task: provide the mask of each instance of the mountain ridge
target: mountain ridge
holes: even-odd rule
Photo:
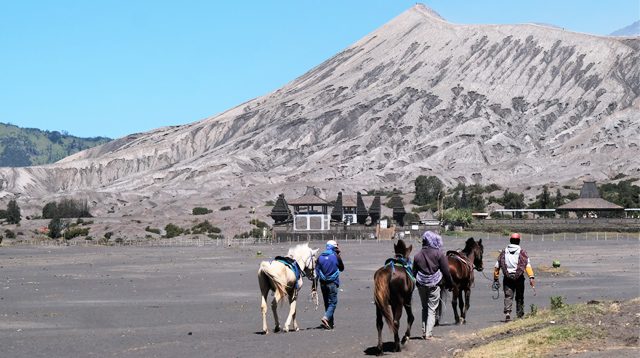
[[[277,90],[200,121],[131,135],[68,157],[53,165],[10,171],[0,169],[0,185],[5,194],[30,192],[33,198],[77,192],[116,198],[126,195],[171,202],[175,196],[206,196],[216,202],[242,198],[255,201],[274,198],[279,191],[293,193],[310,184],[336,191],[344,187],[358,189],[394,186],[410,189],[412,179],[421,174],[440,176],[447,184],[466,183],[495,183],[509,187],[573,181],[589,176],[602,181],[619,173],[640,176],[640,129],[637,118],[640,111],[640,40],[587,35],[534,25],[459,25],[450,23],[416,5],[347,48]]]

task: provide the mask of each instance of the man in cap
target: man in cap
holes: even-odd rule
[[[340,283],[339,278],[340,272],[344,270],[344,266],[340,254],[340,250],[336,241],[330,239],[326,244],[326,250],[317,258],[316,274],[319,279],[325,308],[325,313],[321,320],[322,326],[326,329],[334,329],[334,312],[336,308],[338,300],[338,292]]]
[[[517,318],[524,316],[524,280],[524,272],[526,272],[529,278],[529,283],[531,287],[535,287],[535,282],[534,273],[528,256],[525,250],[520,247],[520,234],[514,232],[510,237],[510,243],[505,249],[501,251],[494,268],[494,285],[499,286],[498,282],[501,269],[503,273],[504,305],[505,322],[511,320],[512,303],[515,292]]]
[[[423,245],[421,251],[415,255],[412,269],[418,290],[422,305],[422,330],[423,338],[429,340],[433,338],[432,332],[436,319],[436,311],[440,302],[440,288],[439,283],[444,279],[445,288],[450,290],[453,282],[449,270],[448,259],[442,249],[442,238],[434,232],[430,231],[426,231],[422,237],[422,241]]]

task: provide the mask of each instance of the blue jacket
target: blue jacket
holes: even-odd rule
[[[338,287],[340,283],[339,278],[339,273],[344,270],[344,265],[342,261],[340,256],[332,249],[327,249],[318,257],[317,262],[316,269],[316,273],[322,283],[329,283],[334,282]]]

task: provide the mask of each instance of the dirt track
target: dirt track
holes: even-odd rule
[[[245,357],[289,355],[322,357],[335,352],[340,356],[360,356],[371,352],[376,342],[375,311],[371,301],[372,274],[392,252],[392,242],[341,242],[346,269],[343,275],[334,331],[324,331],[318,327],[322,311],[315,311],[307,298],[311,287],[307,280],[302,290],[298,316],[301,332],[260,335],[259,294],[256,273],[260,259],[255,252],[262,251],[265,258],[285,253],[288,245],[227,247],[4,247],[0,248],[0,266],[2,282],[0,289],[0,343],[3,357],[48,357],[57,356],[80,357]],[[640,296],[639,265],[640,242],[636,239],[602,241],[524,241],[523,246],[530,254],[534,267],[550,266],[553,259],[560,259],[566,272],[559,275],[537,272],[537,297],[528,289],[525,294],[525,304],[548,308],[550,296],[564,296],[567,303],[583,302],[590,300],[622,300]],[[468,324],[461,326],[451,325],[453,315],[450,306],[446,308],[443,327],[436,327],[435,334],[445,339],[434,344],[413,338],[399,356],[434,354],[438,356],[451,355],[457,346],[456,336],[496,324],[502,319],[502,293],[499,300],[492,300],[489,281],[476,271],[476,285],[472,293]],[[489,276],[498,250],[505,246],[505,238],[484,238],[486,275]],[[412,331],[414,338],[419,336],[420,306],[416,292],[413,309],[417,319]],[[446,250],[463,246],[463,239],[445,238]],[[388,342],[392,339],[385,326],[384,339]],[[269,312],[269,325],[274,326]]]

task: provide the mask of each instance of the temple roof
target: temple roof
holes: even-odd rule
[[[556,210],[623,210],[623,207],[613,203],[607,201],[601,198],[579,198],[575,200],[556,208]]]
[[[325,200],[315,195],[305,195],[299,198],[295,199],[294,199],[288,202],[289,205],[323,205],[330,206],[330,204]]]
[[[585,181],[580,193],[580,197],[577,199],[556,208],[556,210],[623,210],[623,207],[605,200],[601,198],[596,185],[594,181]]]

